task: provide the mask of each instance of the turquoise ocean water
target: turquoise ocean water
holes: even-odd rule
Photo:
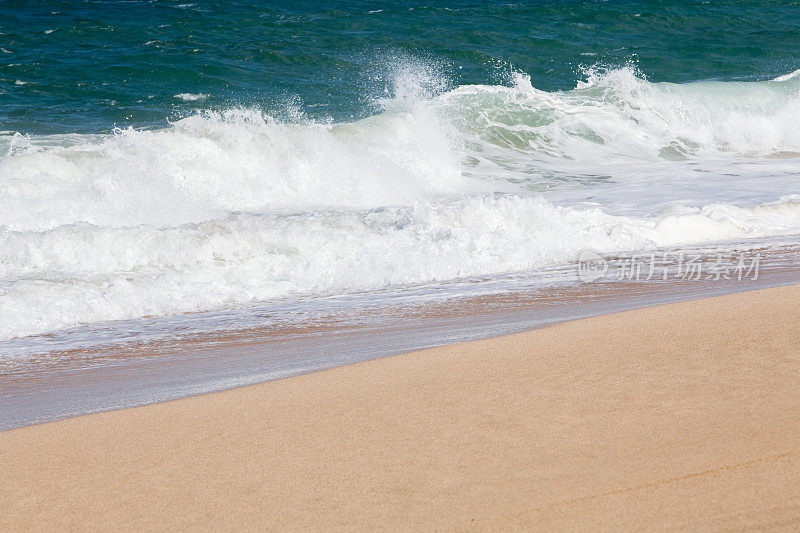
[[[765,80],[800,68],[800,8],[796,2],[688,1],[657,2],[583,1],[501,3],[489,2],[353,2],[331,1],[267,2],[241,1],[3,1],[0,10],[0,128],[34,134],[109,131],[113,126],[158,127],[199,107],[222,109],[232,106],[252,106],[278,110],[289,101],[316,119],[351,120],[377,112],[373,101],[389,86],[397,63],[415,61],[435,67],[448,86],[503,83],[514,69],[528,74],[534,86],[546,91],[572,89],[586,66],[623,66],[631,62],[652,81]],[[185,93],[209,95],[202,105],[174,98]]]

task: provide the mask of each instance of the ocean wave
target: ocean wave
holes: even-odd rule
[[[256,109],[234,109],[222,112],[207,111],[179,120],[168,128],[154,131],[118,130],[113,136],[4,137],[6,155],[0,161],[0,192],[5,201],[0,224],[13,229],[44,229],[80,221],[101,225],[176,224],[218,218],[226,212],[350,207],[361,208],[406,203],[415,199],[500,190],[496,179],[550,184],[547,178],[629,173],[637,165],[673,161],[791,156],[800,155],[800,78],[761,82],[650,83],[629,67],[601,73],[591,71],[575,90],[550,93],[534,89],[526,76],[518,75],[513,86],[462,86],[430,98],[424,75],[405,73],[396,85],[394,97],[383,102],[385,112],[353,123],[282,122]]]
[[[290,215],[236,214],[221,219],[171,228],[112,228],[80,223],[43,231],[0,231],[0,339],[29,335],[90,322],[204,310],[294,295],[380,288],[395,285],[442,281],[461,277],[512,272],[575,260],[582,250],[590,249],[603,253],[651,249],[657,247],[800,232],[800,199],[792,198],[747,209],[719,203],[701,208],[672,210],[653,217],[639,218],[607,215],[600,209],[579,209],[557,206],[539,197],[485,196],[359,211],[322,211]]]
[[[43,140],[16,139],[0,162],[0,193],[7,203],[0,217],[0,224],[16,229],[44,229],[80,221],[109,226],[178,224],[215,218],[226,212],[280,209],[311,209],[329,207],[367,207],[406,202],[425,195],[453,193],[464,181],[457,152],[453,151],[446,135],[434,115],[387,115],[351,124],[282,123],[256,110],[237,109],[224,112],[207,112],[179,120],[169,128],[156,131],[121,130],[110,137],[87,136],[84,143],[67,146],[42,146]]]
[[[379,114],[351,123],[319,123],[295,113],[293,120],[280,120],[255,108],[207,111],[181,119],[160,130],[119,129],[113,135],[0,136],[0,339],[35,334],[89,322],[203,310],[293,295],[368,289],[530,269],[574,260],[584,248],[606,253],[725,240],[800,233],[800,212],[794,168],[800,149],[800,78],[794,75],[760,82],[651,83],[630,68],[590,72],[572,91],[538,91],[523,74],[508,85],[447,87],[428,70],[403,69]]]
[[[734,156],[743,157],[762,157],[782,153],[800,153],[800,79],[792,76],[761,82],[731,82],[709,81],[680,84],[649,82],[630,67],[606,71],[588,71],[586,80],[570,91],[548,92],[535,89],[526,75],[518,75],[513,86],[463,86],[440,96],[437,100],[479,150],[498,156],[498,149],[527,154],[545,167],[557,170],[562,160],[570,160],[596,168],[611,163]]]

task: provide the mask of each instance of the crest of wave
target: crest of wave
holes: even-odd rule
[[[461,172],[461,162],[450,126],[431,108],[424,103],[431,80],[421,72],[401,69],[396,75],[392,96],[380,100],[385,112],[353,123],[314,122],[295,112],[290,120],[279,120],[257,109],[207,111],[176,121],[167,128],[153,131],[116,130],[114,134],[59,137],[13,138],[0,162],[0,194],[6,206],[0,213],[0,225],[13,229],[44,229],[77,222],[116,227],[136,225],[172,225],[205,220],[240,211],[254,212],[362,208],[405,203],[421,198],[434,197],[462,190],[467,184]]]
[[[705,81],[679,84],[649,82],[633,66],[613,69],[589,69],[574,90],[549,92],[536,89],[526,74],[516,74],[512,86],[462,86],[439,97],[436,104],[442,107],[472,144],[476,160],[522,171],[535,160],[539,167],[577,171],[642,161],[678,160],[690,158],[757,157],[800,154],[800,78],[793,75],[757,82]]]

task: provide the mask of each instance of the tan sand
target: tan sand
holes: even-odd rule
[[[800,529],[800,308],[800,287],[794,286],[682,303],[576,321],[521,334],[392,357],[220,393],[74,419],[0,433],[0,529],[84,529],[351,528],[454,529],[651,528],[735,529],[749,527],[794,530]]]

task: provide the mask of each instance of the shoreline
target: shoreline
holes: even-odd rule
[[[540,273],[508,279],[463,280],[443,293],[435,287],[388,291],[391,297],[367,292],[362,300],[354,296],[318,301],[316,312],[312,301],[298,305],[282,304],[253,311],[262,325],[240,329],[211,331],[173,330],[177,339],[145,338],[131,344],[48,352],[42,355],[12,356],[0,365],[0,431],[92,413],[150,404],[259,383],[347,364],[433,347],[511,334],[569,320],[723,294],[800,283],[800,255],[796,245],[775,247],[774,241],[767,240],[748,244],[763,257],[758,279],[583,282],[541,286]],[[93,334],[112,343],[114,338],[127,338],[143,329],[135,323],[123,322],[99,327]],[[227,316],[229,322],[250,324],[253,317]],[[560,268],[574,274],[574,265]],[[294,317],[287,321],[280,318],[288,313]]]
[[[8,475],[0,490],[0,524],[6,528],[183,527],[362,528],[387,527],[420,528],[685,527],[796,527],[800,520],[800,378],[799,285],[790,285],[562,322],[531,331],[365,361],[255,385],[134,408],[101,413],[0,432],[0,469]]]

